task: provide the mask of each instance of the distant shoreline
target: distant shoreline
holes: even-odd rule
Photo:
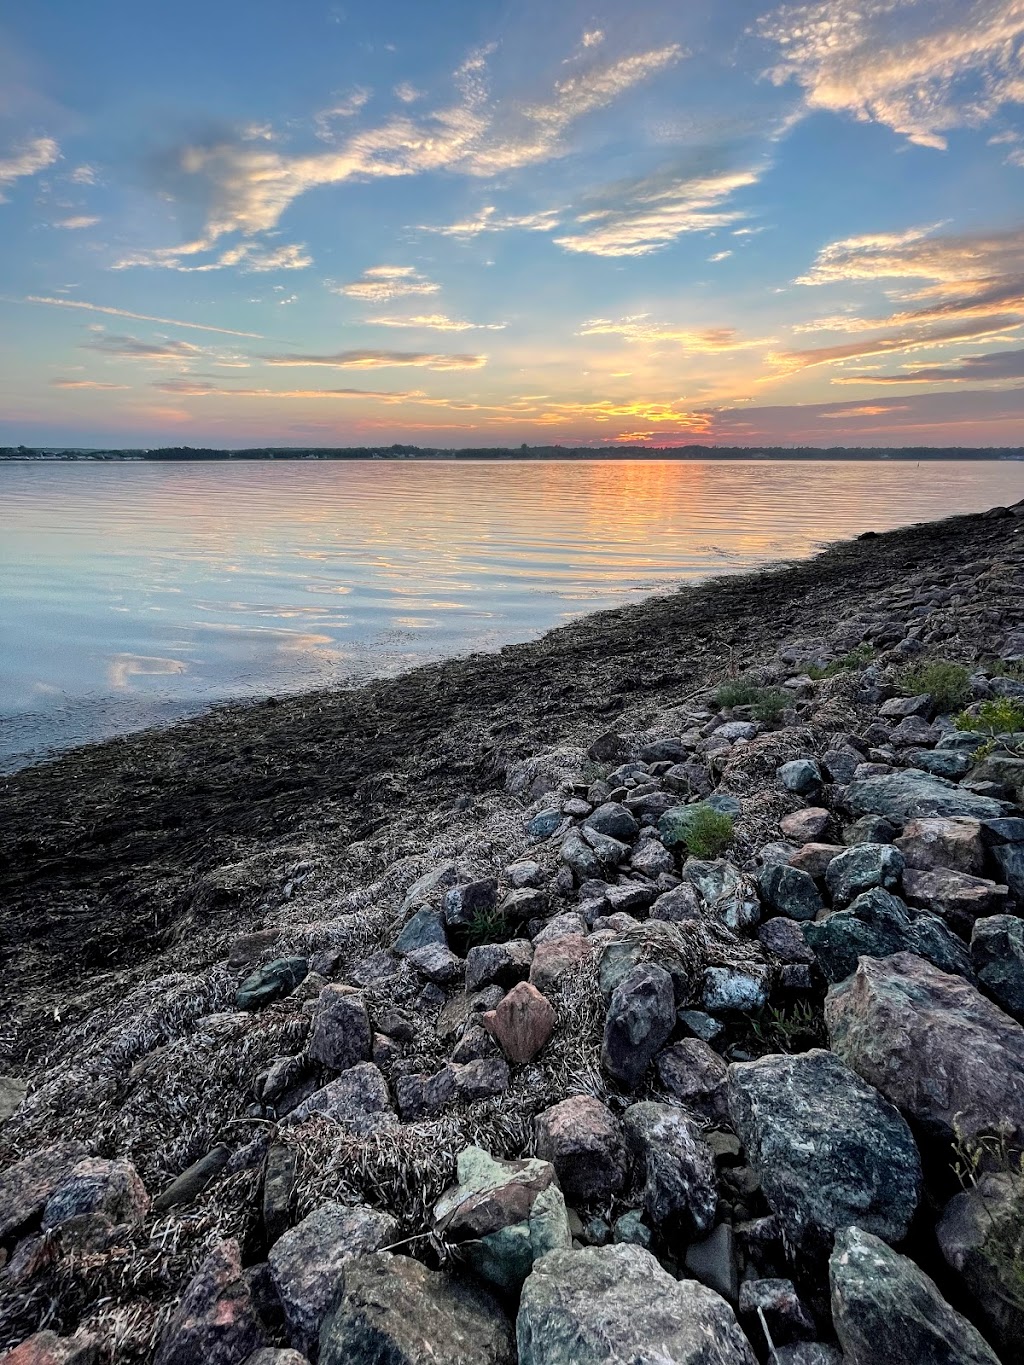
[[[109,462],[154,462],[310,461],[381,461],[606,462],[672,461],[677,462],[752,461],[824,461],[828,462],[887,461],[1024,461],[1024,447],[741,447],[691,446],[651,448],[629,447],[610,449],[549,446],[525,447],[425,448],[403,445],[384,447],[270,447],[237,449],[174,447],[168,448],[0,447],[0,463]]]

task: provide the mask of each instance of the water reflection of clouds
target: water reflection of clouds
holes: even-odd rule
[[[107,663],[107,678],[109,686],[118,691],[130,689],[132,678],[147,677],[165,677],[186,674],[190,668],[188,662],[179,659],[131,654],[120,654],[111,657]]]

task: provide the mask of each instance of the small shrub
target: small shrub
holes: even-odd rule
[[[1024,682],[1024,662],[1008,662],[1001,660],[989,660],[983,666],[984,671],[992,677],[1005,677],[1017,681]]]
[[[808,664],[802,669],[811,679],[816,681],[836,676],[844,672],[856,670],[865,666],[874,659],[876,651],[871,645],[863,643],[841,657],[831,661],[827,665]]]
[[[732,843],[734,824],[732,817],[707,805],[702,805],[695,808],[685,833],[685,841],[688,852],[699,859],[712,859],[717,857]]]
[[[738,679],[721,684],[713,696],[713,701],[721,709],[728,709],[739,706],[756,704],[765,689],[752,682]]]
[[[998,736],[1024,731],[1024,702],[1014,698],[1003,697],[982,702],[973,714],[966,711],[957,716],[954,722],[956,729],[962,731],[975,731],[986,734],[992,739]]]
[[[513,927],[504,913],[498,907],[476,910],[468,923],[460,928],[456,936],[465,948],[480,946],[485,944],[505,942],[513,936]]]
[[[763,689],[759,698],[753,705],[755,718],[760,721],[770,723],[778,721],[782,714],[793,702],[793,697],[783,689],[775,688]]]
[[[821,1008],[815,1009],[809,1002],[799,1001],[789,1006],[780,1008],[770,1007],[763,1010],[758,1018],[752,1021],[753,1036],[766,1053],[784,1052],[791,1053],[804,1051],[817,1047],[828,1047],[827,1033]]]
[[[914,696],[926,694],[930,696],[939,712],[944,713],[962,708],[970,696],[969,672],[964,666],[946,661],[934,661],[908,667],[900,672],[898,683],[905,696]]]

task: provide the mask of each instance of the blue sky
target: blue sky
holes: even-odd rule
[[[1020,444],[1024,427],[1024,12],[1023,0],[823,0],[805,5],[703,0],[589,4],[440,0],[369,5],[253,0],[155,7],[112,0],[42,0],[0,11],[0,444],[548,444]]]

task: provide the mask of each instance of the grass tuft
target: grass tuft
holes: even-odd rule
[[[946,661],[932,661],[907,667],[900,672],[898,682],[903,693],[908,696],[929,695],[940,714],[958,710],[968,701],[971,692],[968,669],[962,665]]]

